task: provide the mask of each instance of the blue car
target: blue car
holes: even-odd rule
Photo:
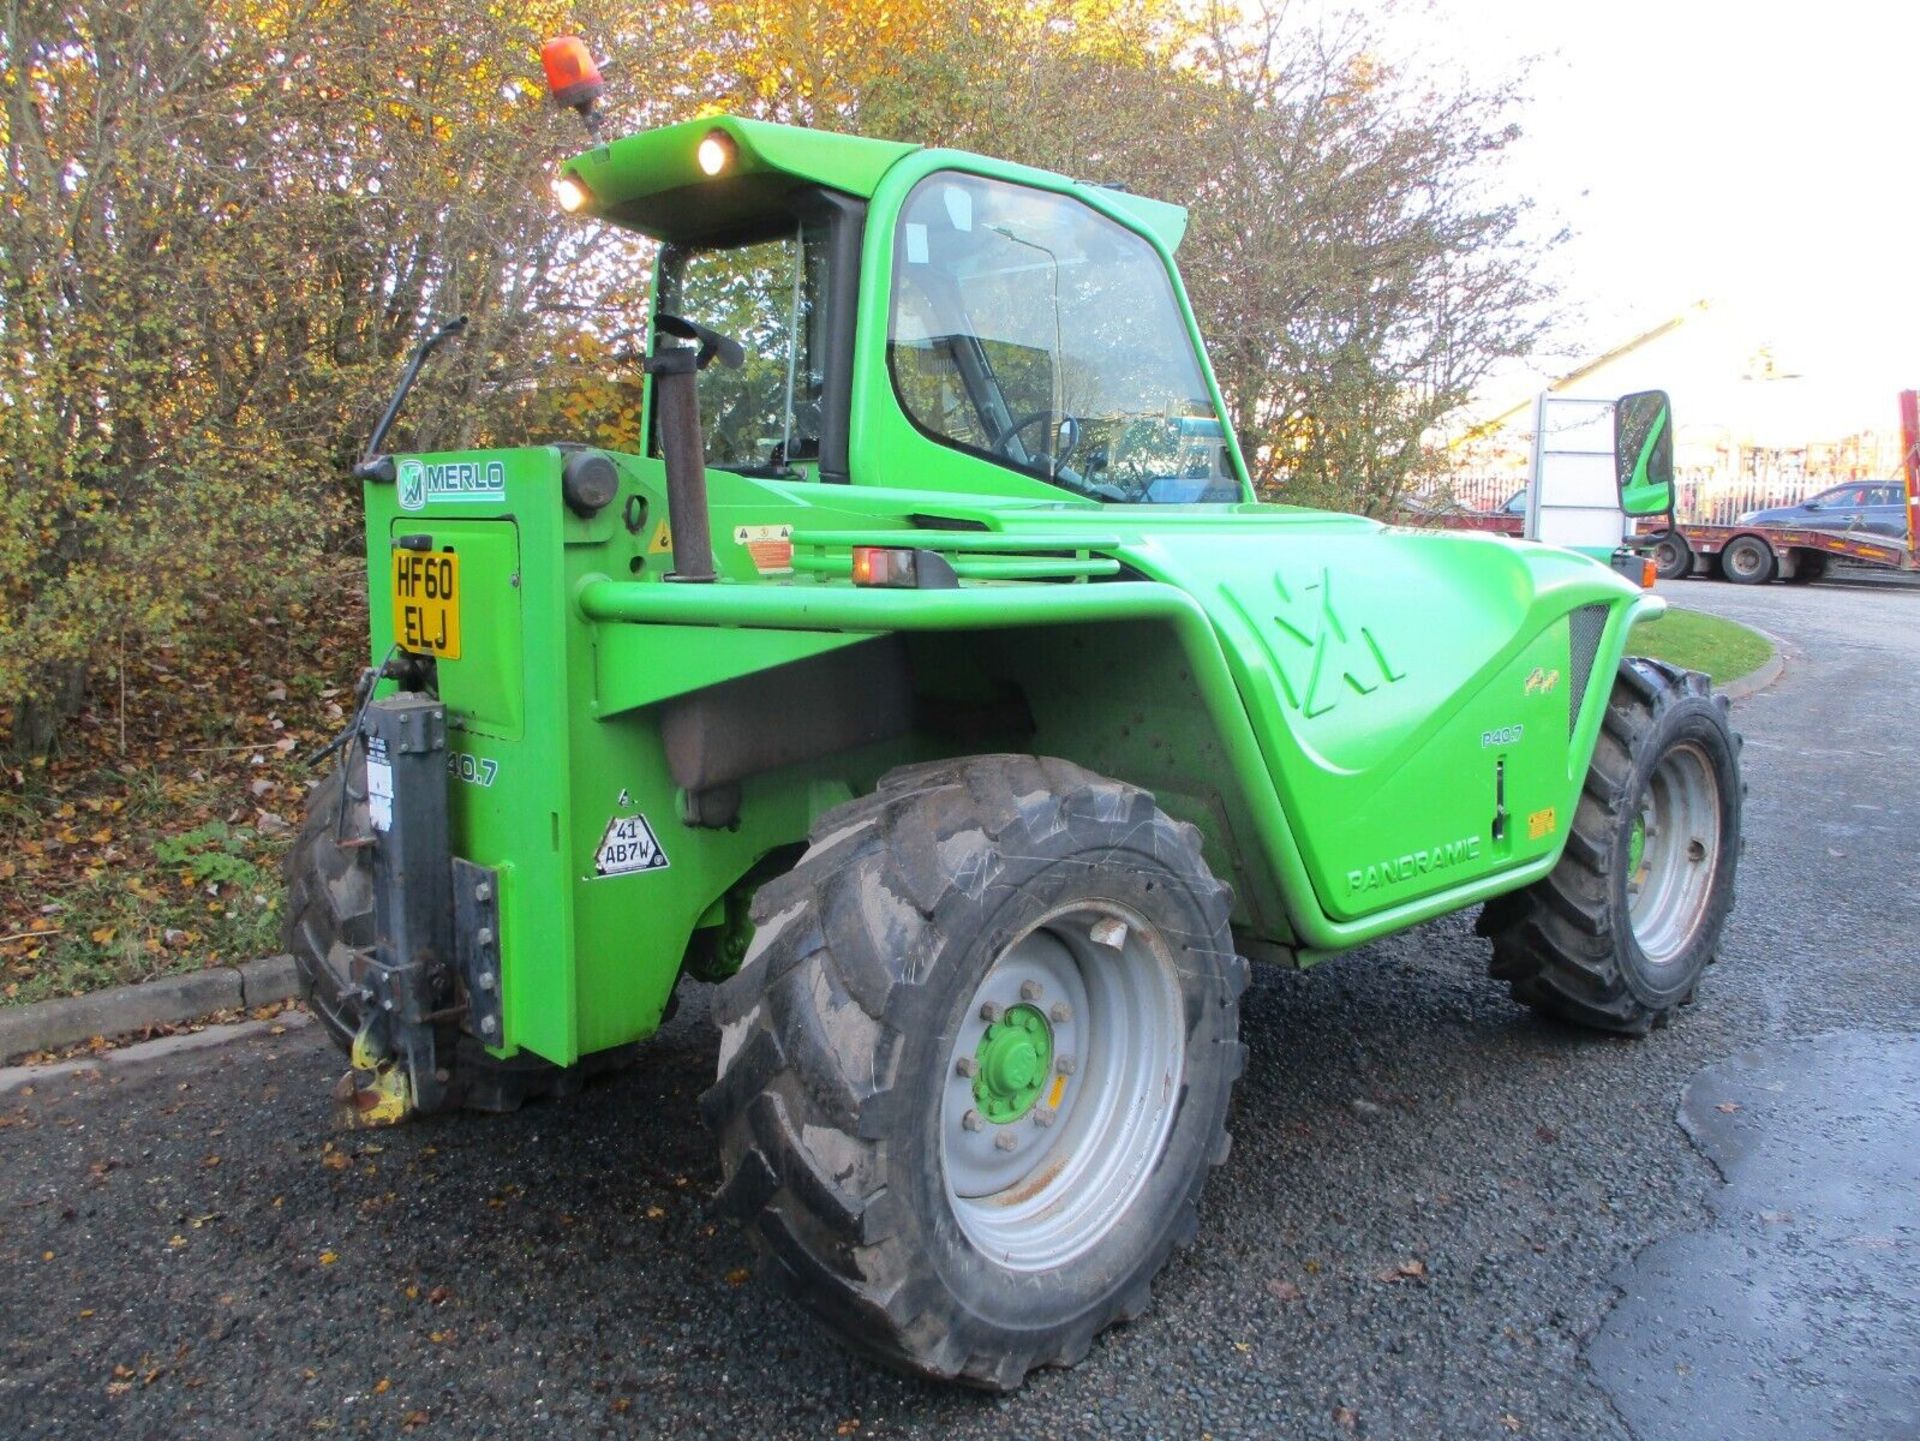
[[[1736,517],[1735,523],[1848,531],[1864,531],[1903,540],[1907,534],[1905,491],[1900,481],[1874,480],[1851,482],[1829,488],[1796,505],[1773,507],[1746,512]]]

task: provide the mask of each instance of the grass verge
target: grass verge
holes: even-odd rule
[[[1629,640],[1629,651],[1690,669],[1704,671],[1717,686],[1749,674],[1766,664],[1774,650],[1768,639],[1744,625],[1696,611],[1670,608],[1661,619],[1636,626]]]

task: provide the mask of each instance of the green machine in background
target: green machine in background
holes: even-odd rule
[[[718,982],[719,1068],[702,1108],[720,1143],[724,1202],[746,1222],[778,1283],[865,1354],[925,1374],[1010,1389],[1036,1365],[1075,1363],[1107,1324],[1139,1313],[1172,1247],[1193,1239],[1203,1178],[1224,1157],[1248,960],[1300,965],[1482,902],[1493,970],[1519,1001],[1575,1023],[1640,1034],[1692,999],[1731,905],[1742,808],[1736,738],[1702,677],[1622,656],[1631,626],[1663,603],[1578,553],[1256,502],[1174,262],[1186,219],[1177,207],[976,156],[716,117],[600,144],[561,169],[562,208],[660,243],[641,455],[572,442],[476,453],[368,456],[363,463],[373,662],[361,714],[289,857],[288,943],[353,1066],[337,1095],[363,1125],[461,1105],[502,1109],[618,1060],[657,1029],[683,976]],[[1653,446],[1626,480],[1630,506],[1669,464]]]

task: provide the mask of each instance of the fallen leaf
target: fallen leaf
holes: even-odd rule
[[[432,1288],[427,1294],[428,1303],[438,1306],[443,1305],[451,1299],[452,1293],[448,1287],[441,1285]]]
[[[1716,1110],[1723,1113],[1731,1114],[1737,1112],[1743,1108],[1738,1102],[1727,1101],[1720,1103],[1716,1106]]]
[[[1291,1303],[1303,1299],[1303,1293],[1299,1287],[1290,1280],[1272,1279],[1265,1284],[1269,1294],[1282,1303]]]
[[[1500,1423],[1508,1432],[1517,1433],[1523,1428],[1523,1422],[1516,1416],[1510,1413],[1503,1413],[1500,1418]]]
[[[351,1158],[343,1152],[331,1151],[322,1155],[322,1164],[328,1169],[336,1171],[343,1171],[349,1169],[351,1165]]]
[[[391,1388],[392,1384],[390,1378],[382,1377],[373,1388],[373,1395],[380,1395],[385,1394]]]
[[[1395,1283],[1405,1280],[1424,1279],[1427,1273],[1424,1263],[1417,1259],[1409,1259],[1379,1272],[1375,1279],[1383,1283]]]
[[[1333,1419],[1336,1424],[1347,1430],[1352,1431],[1357,1428],[1358,1418],[1357,1413],[1350,1407],[1341,1406],[1334,1410]]]
[[[318,1259],[321,1266],[330,1266],[336,1263],[339,1258],[337,1253],[331,1250],[326,1250],[321,1253]]]
[[[750,1277],[751,1273],[749,1268],[741,1267],[728,1272],[726,1279],[728,1284],[736,1286],[744,1284]]]

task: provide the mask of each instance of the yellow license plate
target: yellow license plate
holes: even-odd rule
[[[459,557],[452,551],[418,551],[396,548],[392,553],[393,622],[395,641],[406,651],[457,660],[460,656]]]

